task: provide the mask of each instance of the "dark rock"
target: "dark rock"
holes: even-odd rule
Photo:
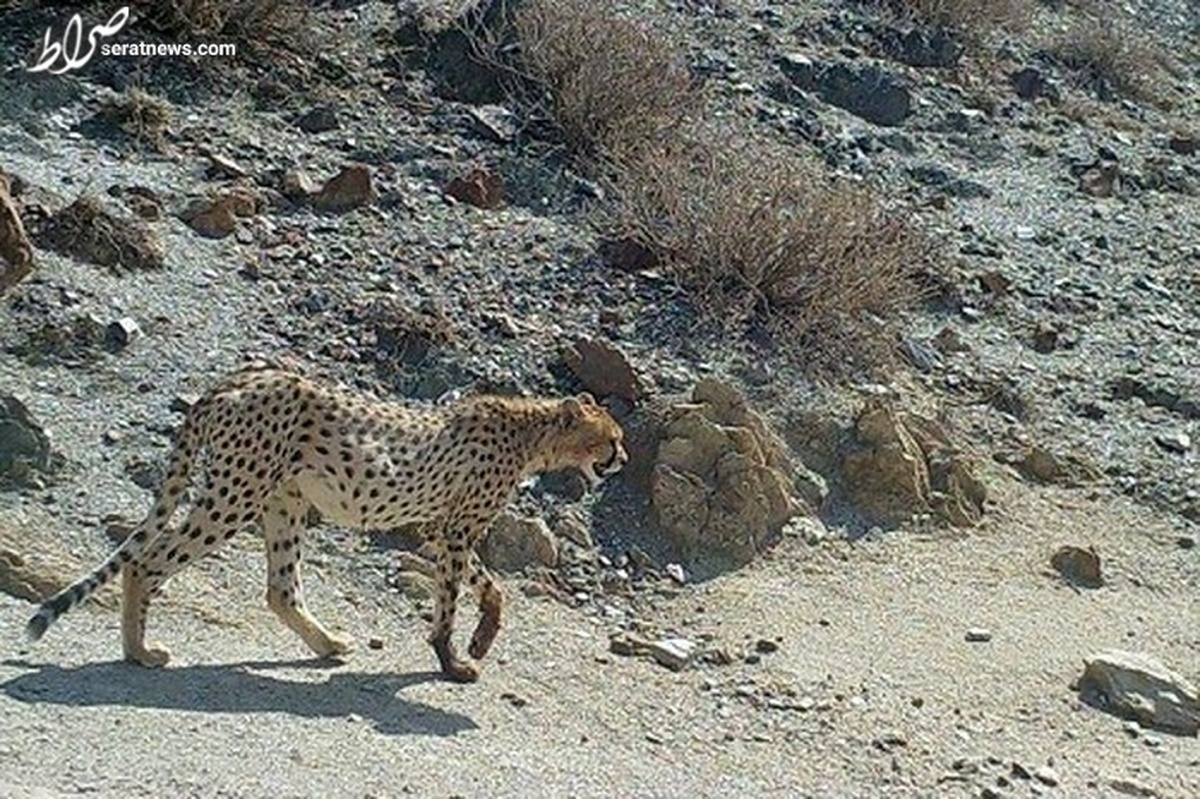
[[[1026,100],[1033,100],[1043,97],[1050,99],[1058,99],[1059,91],[1056,85],[1050,81],[1043,72],[1035,67],[1024,67],[1009,74],[1009,79],[1018,96]]]
[[[931,164],[917,164],[907,168],[908,174],[915,180],[922,184],[935,189],[947,195],[961,199],[989,198],[993,192],[987,186],[972,180],[955,175],[948,169],[939,165]]]
[[[38,237],[39,245],[71,257],[117,270],[162,268],[164,259],[163,249],[150,229],[140,219],[120,217],[106,210],[96,197],[85,195],[54,215]]]
[[[319,210],[337,213],[342,213],[373,202],[377,196],[373,187],[370,170],[364,165],[353,164],[343,168],[339,174],[329,179],[313,197],[313,205]]]
[[[1074,585],[1090,588],[1100,588],[1104,583],[1099,555],[1092,546],[1086,549],[1076,546],[1066,545],[1059,548],[1051,558],[1051,565],[1065,580]]]
[[[644,393],[641,381],[624,354],[616,347],[606,341],[588,338],[581,338],[562,354],[566,365],[586,390],[600,397],[616,396],[635,404]]]
[[[47,473],[53,468],[55,460],[48,437],[24,404],[13,395],[0,393],[0,482],[25,482],[30,476],[31,471]]]
[[[799,56],[789,56],[779,61],[780,70],[800,88],[818,93],[823,100],[865,120],[883,126],[895,126],[900,124],[912,113],[912,95],[902,78],[874,64],[855,64],[839,63],[819,65]]]
[[[295,123],[298,128],[305,132],[315,134],[338,129],[340,125],[339,115],[334,107],[329,105],[319,105],[309,110],[298,118]]]
[[[484,209],[496,209],[504,203],[504,182],[499,174],[476,167],[462,177],[454,177],[445,189],[445,194],[454,199]]]
[[[883,49],[889,56],[910,66],[947,68],[956,66],[964,52],[964,48],[947,29],[941,27],[930,30],[915,28],[907,30],[888,29],[883,34]]]

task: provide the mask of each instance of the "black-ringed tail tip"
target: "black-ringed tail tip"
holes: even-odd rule
[[[40,611],[30,619],[26,626],[26,637],[29,642],[35,642],[40,639],[48,628],[51,622],[51,613],[44,611]]]
[[[35,615],[31,617],[26,626],[26,636],[31,643],[40,639],[52,623],[69,610],[77,601],[73,598],[79,586],[73,586],[72,588],[62,592],[43,603]]]

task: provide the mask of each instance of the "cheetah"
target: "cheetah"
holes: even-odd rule
[[[473,683],[500,627],[503,595],[474,550],[521,480],[540,472],[575,467],[595,488],[628,461],[620,424],[588,394],[557,399],[483,396],[464,399],[447,406],[418,406],[376,401],[346,389],[277,368],[256,365],[222,378],[188,413],[170,457],[167,475],[146,517],[101,565],[81,580],[45,601],[27,624],[28,638],[36,641],[55,620],[122,573],[121,632],[125,659],[150,667],[166,665],[171,655],[161,644],[144,642],[149,598],[173,573],[215,550],[246,526],[257,525],[266,541],[268,606],[318,657],[348,653],[353,640],[325,629],[306,609],[301,592],[300,565],[304,521],[312,506],[334,524],[356,529],[382,529],[408,523],[421,523],[433,554],[436,598],[430,642],[446,679]],[[465,658],[459,657],[451,640],[460,582],[466,577],[481,613]],[[201,452],[207,453],[200,489],[181,525],[170,523]]]

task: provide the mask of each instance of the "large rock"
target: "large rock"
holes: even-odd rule
[[[1196,686],[1151,656],[1122,650],[1106,650],[1085,658],[1085,670],[1078,683],[1078,689],[1085,700],[1124,718],[1132,719],[1145,726],[1185,735],[1197,735],[1200,731],[1200,698]]]
[[[913,105],[912,96],[903,78],[877,65],[868,63],[818,63],[800,55],[790,55],[782,58],[779,63],[782,71],[798,88],[818,94],[824,101],[879,126],[898,126],[910,115]]]
[[[565,349],[563,355],[565,364],[586,389],[600,397],[617,396],[631,403],[637,402],[645,393],[640,379],[622,351],[606,341],[584,337],[577,340],[573,347]]]
[[[60,543],[48,536],[37,536],[16,531],[0,526],[0,591],[13,597],[32,602],[39,602],[69,586],[84,570],[85,565],[70,555]],[[95,598],[100,604],[112,606],[112,595],[100,595]]]
[[[14,396],[0,393],[0,484],[7,483],[22,484],[29,480],[33,472],[48,472],[52,470],[55,460],[48,437],[23,403]]]
[[[891,526],[909,521],[914,515],[933,514],[945,522],[958,527],[974,526],[981,519],[987,491],[961,452],[953,446],[940,426],[915,414],[897,410],[891,401],[882,397],[871,397],[855,421],[856,444],[842,459],[842,478],[848,494],[859,510],[872,522]]]
[[[523,517],[506,510],[493,521],[489,533],[480,546],[480,556],[489,568],[502,572],[519,572],[530,566],[554,567],[558,561],[558,542],[545,521],[539,517]]]
[[[783,526],[791,517],[815,510],[825,496],[821,479],[795,467],[782,440],[770,430],[762,417],[747,406],[745,398],[734,388],[715,380],[703,380],[695,387],[691,402],[671,408],[651,478],[652,511],[659,527],[681,550],[695,571],[706,571],[744,564],[779,535]]]
[[[369,168],[361,164],[351,164],[346,166],[336,175],[330,178],[312,197],[313,206],[319,210],[334,213],[343,213],[371,203],[377,198]]]
[[[0,294],[25,278],[32,271],[34,263],[33,249],[25,230],[16,206],[11,196],[9,182],[4,174],[0,172]]]
[[[116,215],[104,207],[98,198],[85,194],[53,216],[39,237],[39,244],[62,254],[119,271],[154,269],[161,268],[164,262],[164,251],[151,229],[138,218]]]

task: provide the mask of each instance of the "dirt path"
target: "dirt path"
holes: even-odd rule
[[[172,668],[150,672],[119,663],[116,613],[90,608],[66,619],[37,646],[0,664],[1,795],[296,797],[305,796],[926,796],[1030,796],[1200,796],[1200,741],[1138,731],[1079,702],[1068,686],[1088,652],[1111,646],[1148,650],[1188,673],[1199,654],[1196,556],[1178,546],[1175,532],[1140,509],[1065,493],[1036,494],[1014,485],[999,498],[1004,510],[971,537],[894,537],[852,545],[785,543],[772,558],[738,574],[684,592],[666,603],[659,620],[666,628],[734,654],[735,663],[673,673],[652,662],[609,655],[604,623],[545,599],[529,599],[511,582],[507,625],[480,684],[460,687],[436,680],[422,619],[407,599],[372,594],[337,557],[308,579],[315,612],[358,636],[384,638],[381,651],[361,646],[345,665],[315,664],[267,611],[259,595],[260,558],[249,538],[226,557],[180,575],[156,608],[151,630],[176,652]],[[1081,594],[1056,582],[1045,567],[1049,553],[1064,541],[1094,543],[1105,557],[1109,586]],[[6,598],[0,606],[0,640],[17,641],[30,605]],[[741,658],[766,639],[779,646],[751,664]],[[993,640],[969,644],[963,637],[968,627],[987,627]]]

